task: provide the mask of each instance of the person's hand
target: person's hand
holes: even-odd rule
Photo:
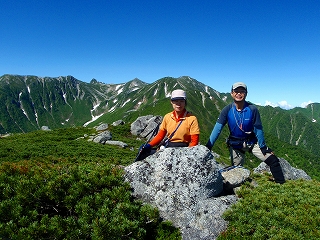
[[[212,150],[212,146],[211,146],[207,143],[205,146],[211,151]]]
[[[266,155],[267,153],[272,154],[273,154],[273,153],[272,149],[268,148],[267,146],[260,148],[262,153],[264,154],[262,155]]]
[[[151,148],[152,148],[150,144],[149,143],[147,144],[143,147],[145,150],[151,150]]]
[[[152,148],[150,144],[149,143],[147,144],[142,144],[139,148],[139,152],[144,151],[148,151],[152,149],[150,148]]]

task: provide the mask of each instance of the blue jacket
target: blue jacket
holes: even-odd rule
[[[214,127],[212,131],[209,139],[206,145],[211,151],[214,144],[221,132],[224,126],[228,123],[230,134],[229,138],[234,138],[246,140],[249,143],[258,143],[260,148],[264,147],[266,146],[262,124],[259,112],[256,106],[247,102],[246,101],[244,107],[241,111],[237,111],[234,103],[230,104],[223,108]]]

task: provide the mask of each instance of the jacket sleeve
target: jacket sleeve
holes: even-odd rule
[[[260,116],[260,114],[257,108],[254,108],[254,113],[253,117],[254,123],[253,122],[254,128],[253,130],[257,138],[259,147],[261,148],[266,146],[265,140],[264,133]]]
[[[151,146],[152,147],[156,146],[157,145],[162,141],[166,134],[166,131],[161,129],[157,134],[149,143]]]
[[[195,146],[198,145],[199,139],[199,134],[193,134],[195,135],[191,135],[191,142],[189,143],[189,147]]]
[[[231,108],[232,108],[232,104],[230,104],[223,108],[213,129],[210,136],[208,141],[206,145],[207,148],[211,150],[215,142],[219,136],[223,128],[226,124],[228,120],[228,113]]]
[[[260,148],[265,147],[266,145],[264,137],[264,133],[262,129],[256,128],[254,128],[254,131],[256,136],[258,140],[258,144]]]
[[[206,145],[207,148],[211,150],[214,144],[221,132],[224,126],[224,125],[218,122],[217,122],[214,127],[212,131],[208,141]]]

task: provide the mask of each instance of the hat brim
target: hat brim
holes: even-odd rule
[[[174,97],[176,98],[171,98],[171,101],[182,100],[187,100],[183,97]]]
[[[237,88],[242,88],[247,91],[247,88],[243,86],[238,86],[234,88],[231,90],[239,89]]]

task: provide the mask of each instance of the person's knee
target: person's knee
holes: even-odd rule
[[[270,170],[275,180],[275,182],[282,184],[285,182],[285,178],[283,172],[282,167],[281,167],[279,159],[274,155],[270,155],[265,161],[265,162],[270,168]]]
[[[240,157],[236,157],[231,159],[232,161],[232,165],[235,166],[242,166],[244,162],[244,159]]]
[[[264,162],[269,166],[274,166],[279,164],[280,165],[279,159],[274,155],[271,154]]]

